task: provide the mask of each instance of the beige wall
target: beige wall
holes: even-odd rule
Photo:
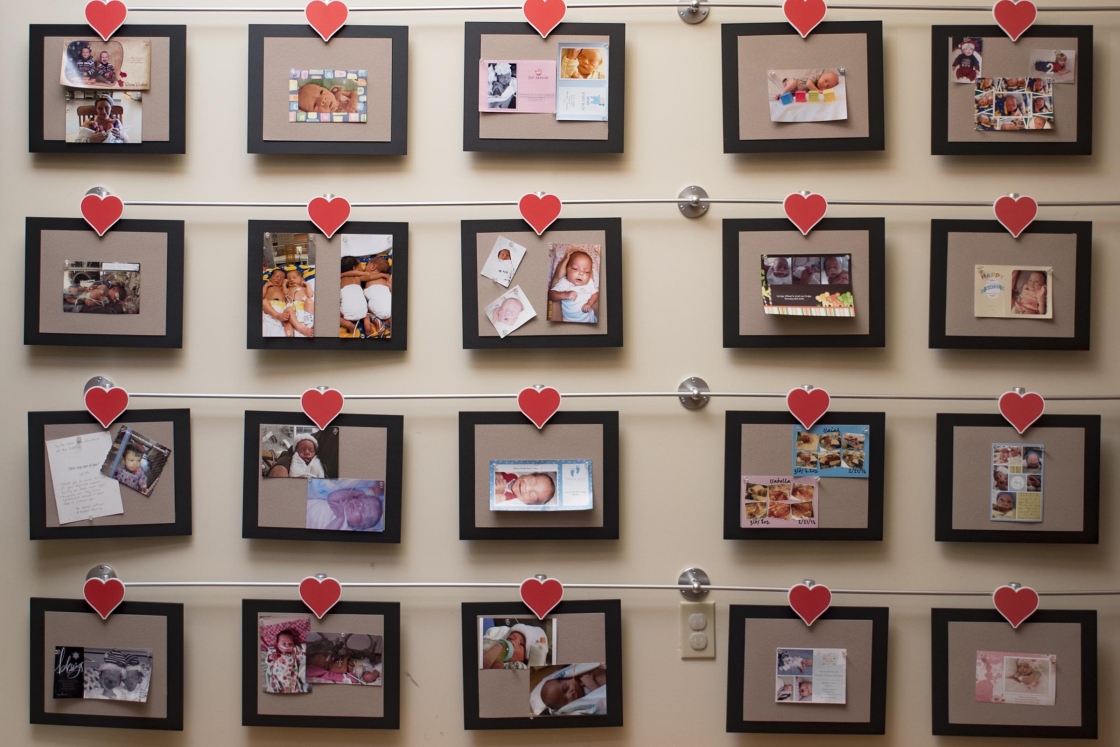
[[[778,403],[718,400],[702,412],[687,413],[673,399],[566,401],[566,408],[618,408],[622,414],[621,540],[601,543],[467,543],[458,541],[455,470],[458,408],[512,407],[512,403],[405,402],[387,405],[353,403],[347,410],[405,415],[405,529],[400,547],[241,540],[241,413],[250,402],[192,401],[196,532],[191,538],[30,542],[27,535],[24,409],[79,408],[82,382],[101,373],[134,391],[296,392],[322,383],[350,392],[508,392],[541,381],[567,391],[674,389],[682,378],[697,374],[723,390],[779,391],[808,381],[840,391],[996,393],[1019,384],[1047,393],[1116,392],[1120,363],[1117,335],[1120,226],[1114,210],[1043,209],[1043,217],[1095,220],[1093,352],[1081,354],[932,351],[927,349],[928,227],[931,217],[987,218],[983,209],[835,208],[833,216],[887,216],[888,325],[886,349],[830,353],[725,351],[721,347],[720,270],[722,218],[778,216],[775,206],[715,206],[703,220],[685,221],[671,205],[568,208],[564,216],[623,216],[627,342],[624,350],[487,353],[461,350],[459,219],[515,217],[514,208],[355,210],[355,219],[411,221],[411,299],[408,353],[274,353],[245,351],[244,256],[247,219],[299,219],[300,210],[128,208],[125,217],[186,219],[187,294],[183,351],[158,352],[24,348],[20,335],[22,222],[25,215],[75,216],[81,193],[98,183],[132,199],[301,200],[329,191],[357,200],[512,199],[537,188],[568,197],[667,197],[695,182],[716,196],[773,197],[808,188],[835,198],[989,199],[1012,190],[1051,200],[1120,198],[1116,96],[1096,96],[1096,157],[1077,159],[949,159],[929,157],[929,25],[991,21],[989,14],[829,11],[829,19],[886,19],[887,152],[735,157],[721,153],[720,22],[779,21],[777,10],[713,9],[706,23],[686,27],[672,10],[572,10],[572,20],[628,23],[627,153],[620,157],[485,157],[461,152],[462,21],[517,19],[515,12],[354,15],[357,22],[410,25],[410,156],[400,159],[259,158],[246,155],[243,97],[209,98],[245,79],[247,23],[299,22],[299,14],[138,14],[140,23],[189,23],[188,156],[116,161],[76,156],[30,157],[17,102],[1,142],[4,248],[10,282],[0,372],[16,403],[1,436],[7,520],[0,525],[0,550],[9,593],[8,672],[0,681],[0,718],[9,744],[149,745],[151,733],[29,726],[24,642],[29,595],[76,597],[87,569],[100,561],[114,564],[125,579],[297,579],[320,570],[346,580],[518,580],[541,571],[568,581],[673,582],[684,566],[702,565],[717,583],[789,585],[806,577],[847,587],[989,589],[1014,579],[1044,589],[1120,587],[1115,456],[1120,404],[1052,403],[1051,412],[1104,414],[1102,545],[1095,547],[951,545],[933,543],[934,416],[938,409],[991,412],[987,405],[888,404],[886,541],[879,543],[737,543],[722,540],[723,411]],[[719,607],[716,661],[679,660],[676,593],[623,592],[627,726],[621,730],[537,732],[535,745],[809,746],[818,738],[724,734],[728,603],[780,603],[779,595],[712,594]],[[280,590],[134,590],[129,599],[186,602],[186,732],[158,737],[168,745],[360,745],[372,739],[365,732],[250,729],[240,727],[241,596],[292,598]],[[372,737],[378,744],[511,747],[527,741],[521,732],[469,735],[462,731],[459,601],[514,600],[510,593],[413,590],[387,593],[349,592],[346,598],[402,601],[402,730]],[[834,739],[835,744],[933,747],[930,731],[929,609],[932,604],[984,606],[983,600],[843,597],[844,604],[891,604],[888,737]],[[1120,639],[1120,598],[1045,600],[1046,608],[1095,607],[1101,610],[1101,745],[1120,743]],[[81,2],[2,3],[2,68],[24,81],[29,22],[80,22]],[[1097,24],[1097,90],[1112,91],[1120,15],[1044,13],[1044,22]],[[301,5],[293,0],[242,0],[242,4]],[[953,747],[1003,743],[957,738]]]

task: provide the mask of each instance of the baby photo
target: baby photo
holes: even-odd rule
[[[306,616],[282,616],[260,615],[259,620],[259,647],[263,692],[277,694],[295,694],[311,692],[307,679],[307,639],[310,632],[310,618]]]
[[[87,699],[116,700],[146,703],[151,680],[153,655],[150,649],[113,649],[85,647],[81,649],[67,647],[70,652],[82,650],[83,693],[79,697]],[[58,688],[59,672],[56,666],[56,692]],[[73,660],[66,669],[73,674]],[[56,647],[56,661],[60,652]]]
[[[143,92],[119,90],[67,90],[67,105],[64,110],[66,134],[66,142],[84,144],[138,144],[143,142],[142,129],[142,100]]]
[[[66,40],[62,59],[60,81],[63,86],[74,88],[84,88],[136,90],[147,90],[150,85],[151,41],[145,38],[116,38],[106,41],[94,38],[85,40]]]
[[[1030,51],[1030,64],[1032,72],[1052,79],[1055,84],[1072,84],[1076,82],[1075,64],[1076,60],[1076,50],[1061,50],[1035,49]]]
[[[535,317],[536,313],[520,286],[514,286],[485,307],[483,311],[502,339],[510,334]]]
[[[262,336],[270,337],[314,338],[315,241],[307,234],[284,234],[269,232],[265,238],[262,262]]]
[[[1026,522],[1038,523],[1043,520],[1044,445],[1040,444],[1005,444],[997,443],[992,445],[992,476],[989,488],[991,499],[991,521]]]
[[[552,60],[481,60],[479,64],[479,111],[501,113],[554,113],[556,104],[556,62]]]
[[[309,479],[307,489],[307,508],[305,529],[378,532],[384,531],[385,497],[385,481],[340,478],[336,479]]]
[[[796,425],[791,428],[793,437],[792,447],[793,477],[812,476],[850,478],[868,478],[864,447],[870,431],[869,426],[847,425],[816,425],[811,430]]]
[[[292,69],[288,72],[289,122],[344,123],[365,123],[368,119],[368,83],[366,70]]]
[[[847,110],[845,76],[844,68],[769,70],[767,76],[767,87],[771,121],[793,123],[847,120],[848,116]]]
[[[526,618],[492,617],[478,617],[478,669],[528,669],[532,666],[542,666],[555,664],[557,647],[557,618],[547,616],[543,621],[531,616]]]
[[[1056,655],[1028,654],[986,651],[977,651],[976,656],[976,702],[1048,706],[1054,706],[1056,691]]]
[[[72,260],[65,260],[62,306],[64,312],[107,314],[138,314],[140,310],[140,293],[141,281],[139,264]]]
[[[983,39],[975,37],[955,37],[951,39],[950,70],[951,79],[959,83],[975,83],[982,73],[982,61]]]
[[[764,312],[769,315],[855,317],[851,278],[851,255],[816,256],[812,255],[761,255],[761,283]]]
[[[989,131],[1053,129],[1055,118],[1052,93],[1052,78],[981,78],[976,81],[974,92],[975,130]]]
[[[340,291],[340,338],[373,338],[388,339],[392,337],[392,308],[393,256],[391,235],[363,234],[343,234],[341,238]]]
[[[309,632],[306,637],[306,679],[309,684],[333,684],[383,686],[383,636],[362,633],[343,633]]]
[[[561,44],[558,49],[557,62],[560,72],[556,87],[556,103],[555,108],[557,120],[608,121],[608,105],[609,49],[606,43]]]
[[[593,507],[591,460],[560,460],[554,461],[508,460],[490,462],[490,509],[496,511],[533,511],[588,510]]]
[[[480,273],[483,277],[487,277],[502,286],[508,288],[517,269],[527,251],[524,247],[504,237],[499,236],[486,261]]]
[[[266,424],[260,426],[261,458],[261,476],[267,478],[301,478],[306,479],[338,478],[339,440],[339,427],[330,427],[322,431],[312,425],[292,425]]]
[[[603,715],[608,714],[607,691],[607,669],[604,662],[589,662],[554,666],[531,666],[529,685],[530,712],[532,717]]]
[[[1050,296],[1053,268],[1047,267],[994,265],[976,265],[974,283],[974,317],[985,317],[1053,319],[1052,300]]]
[[[846,704],[846,649],[813,649],[777,648],[776,656],[775,703],[823,703]]]
[[[101,468],[102,475],[109,477],[123,485],[149,497],[154,489],[171,454],[171,449],[147,438],[127,426],[119,426],[117,434]]]
[[[589,244],[549,244],[549,280],[547,321],[556,321],[593,324],[598,322],[599,280],[600,274],[601,246]]]
[[[741,478],[741,528],[783,527],[788,528],[809,528],[818,526],[817,504],[819,495],[819,477],[758,476],[748,475]]]

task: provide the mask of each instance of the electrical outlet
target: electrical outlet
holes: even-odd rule
[[[680,605],[680,655],[682,659],[701,658],[715,658],[715,602],[696,602],[682,601]]]

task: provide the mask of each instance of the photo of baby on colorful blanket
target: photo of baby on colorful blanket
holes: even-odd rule
[[[288,96],[289,122],[336,123],[364,123],[368,121],[368,74],[367,70],[291,69],[289,73]]]

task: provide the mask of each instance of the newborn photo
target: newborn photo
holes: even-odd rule
[[[291,234],[268,232],[265,237],[262,260],[262,336],[270,337],[314,338],[315,253],[316,249],[314,238],[307,234]]]
[[[54,697],[147,702],[151,680],[153,655],[151,649],[131,649],[80,647],[55,647]],[[75,687],[76,683],[81,683],[80,690]]]
[[[556,88],[555,113],[558,121],[608,121],[609,65],[609,49],[606,43],[562,44],[558,47],[557,62],[560,70]]]
[[[479,64],[479,111],[495,113],[536,113],[551,114],[555,111],[556,93],[556,62],[552,60],[481,60]]]
[[[607,715],[607,670],[605,662],[590,662],[553,666],[532,666],[530,674],[530,707],[533,717]]]
[[[767,73],[767,87],[771,121],[793,123],[833,121],[848,119],[846,95],[845,72],[843,68],[772,70]]]
[[[1013,444],[997,443],[992,445],[992,478],[989,486],[991,501],[990,521],[1031,522],[1035,523],[1043,521],[1044,467],[1044,444]]]
[[[144,38],[128,38],[114,37],[108,42],[96,38],[66,41],[61,66],[60,84],[72,88],[135,90],[146,90],[150,87],[151,40]]]
[[[261,476],[267,478],[338,478],[339,427],[329,427],[323,431],[312,425],[275,425],[267,424],[260,427],[261,461]]]
[[[1055,128],[1055,116],[1053,100],[1053,80],[1049,78],[979,78],[974,91],[975,129],[983,131],[1048,130]]]
[[[507,336],[535,317],[536,313],[520,286],[515,286],[484,307],[483,311],[501,338]]]
[[[138,144],[143,142],[143,92],[123,90],[68,90],[65,111],[66,142],[85,144]]]
[[[775,703],[825,703],[846,704],[846,673],[847,649],[814,649],[778,648],[776,658]]]
[[[101,468],[102,474],[149,498],[154,489],[171,454],[171,449],[145,437],[127,426],[119,426],[116,436]]]
[[[490,461],[490,509],[496,511],[529,511],[590,510],[593,504],[592,491],[591,460],[532,461],[522,460]]]
[[[1053,267],[993,265],[976,265],[974,283],[974,316],[979,317],[1053,319],[1053,303],[1051,293]]]
[[[331,684],[383,686],[383,637],[378,634],[311,632],[306,635],[306,676],[308,684]]]
[[[282,616],[260,615],[259,620],[259,647],[263,692],[277,694],[298,694],[310,692],[310,686],[307,681],[307,638],[310,633],[310,618],[306,616]]]
[[[769,315],[855,317],[855,312],[851,276],[851,254],[822,256],[806,255],[777,256],[773,255],[761,255],[761,277],[764,312]]]
[[[292,69],[288,72],[289,122],[340,123],[364,123],[368,121],[368,83],[366,70]]]
[[[502,286],[508,288],[516,272],[519,265],[527,252],[526,248],[509,239],[499,236],[486,260],[480,273],[482,277],[487,277]]]
[[[1056,694],[1056,656],[1052,655],[985,651],[976,651],[976,702],[1041,706],[1054,706]]]
[[[342,242],[340,272],[340,308],[339,337],[356,339],[367,338],[390,339],[392,335],[393,252],[391,235],[369,234],[342,234]]]
[[[64,312],[106,314],[140,314],[140,300],[141,280],[139,264],[73,260],[66,260],[63,275],[63,286],[62,299]]]
[[[818,525],[817,507],[820,487],[819,477],[800,477],[745,475],[741,477],[741,528],[760,528],[771,527],[794,528],[812,528]],[[809,464],[817,462],[817,454],[799,449],[794,454],[798,464]]]
[[[547,617],[541,620],[531,616],[522,618],[496,617],[478,617],[478,669],[527,669],[532,666],[554,665],[557,646],[557,618]]]
[[[307,491],[307,511],[305,528],[323,530],[378,532],[384,531],[385,497],[385,481],[340,478],[342,479],[309,479]]]
[[[589,244],[549,244],[549,280],[547,321],[555,321],[594,324],[598,322],[599,283],[602,246]]]

